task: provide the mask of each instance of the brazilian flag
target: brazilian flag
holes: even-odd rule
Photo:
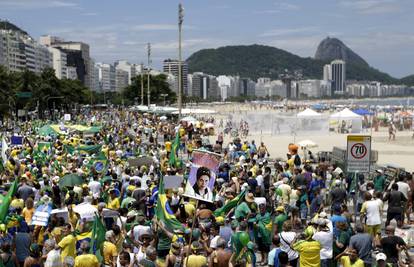
[[[0,221],[1,223],[5,223],[6,216],[8,215],[9,206],[10,206],[12,199],[16,192],[17,192],[18,178],[16,178],[12,184],[8,192],[0,201],[1,201],[0,206]]]
[[[177,151],[179,147],[180,143],[180,140],[179,131],[178,129],[174,142],[172,143],[171,150],[169,160],[169,162],[170,166],[177,167],[179,167],[180,163],[177,159]]]
[[[162,177],[159,184],[158,193],[158,197],[156,207],[156,216],[158,220],[163,222],[167,229],[171,231],[178,230],[184,231],[186,229],[185,228],[176,218],[168,203],[164,187],[163,177]]]
[[[105,240],[105,237],[106,229],[101,220],[96,214],[95,217],[92,228],[92,232],[90,237],[91,241],[91,249],[90,254],[95,254],[101,263],[103,259],[102,254],[103,244]]]
[[[108,169],[108,160],[105,155],[101,152],[95,158],[91,159],[89,168],[90,167],[93,167],[97,173],[102,174],[106,174],[106,173]]]
[[[222,207],[218,209],[216,209],[213,213],[215,217],[222,216],[226,216],[232,209],[238,205],[244,200],[245,194],[245,190],[243,190],[240,194],[228,202]]]

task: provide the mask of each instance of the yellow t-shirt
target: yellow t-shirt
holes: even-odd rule
[[[99,267],[99,262],[96,256],[92,254],[82,254],[84,255],[80,255],[75,258],[75,262],[74,267]]]
[[[359,259],[353,263],[351,263],[349,256],[342,256],[340,260],[343,267],[363,267],[365,266],[363,261],[360,259]]]
[[[24,200],[22,199],[13,199],[10,204],[11,207],[15,208],[19,208],[23,209],[25,205],[24,202]]]
[[[61,249],[61,259],[63,263],[64,258],[68,256],[75,258],[76,254],[76,238],[71,234],[69,234],[69,235],[63,238],[58,244],[58,245]]]
[[[106,241],[103,244],[103,252],[104,264],[107,265],[112,265],[113,261],[113,257],[115,257],[118,255],[116,246],[113,243]]]
[[[119,198],[114,198],[114,199],[109,201],[108,205],[108,209],[112,209],[116,210],[120,208],[120,203]]]
[[[185,265],[188,267],[202,267],[207,266],[207,259],[205,256],[199,255],[190,255],[187,262],[187,259],[186,257],[183,261],[188,263]]]
[[[35,209],[34,208],[28,209],[25,207],[22,212],[22,214],[26,222],[26,223],[30,225],[30,224],[32,220],[33,215],[35,211]]]
[[[295,244],[293,248],[300,254],[300,266],[313,267],[319,267],[320,265],[320,254],[321,246],[319,242],[317,241],[300,241]]]
[[[167,152],[170,152],[171,150],[172,143],[170,141],[166,141],[168,142],[165,142],[165,148]]]
[[[185,129],[184,128],[180,128],[179,131],[179,136],[182,137],[185,135]]]

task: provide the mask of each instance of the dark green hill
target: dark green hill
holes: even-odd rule
[[[414,86],[414,74],[412,75],[410,75],[405,77],[401,79],[401,83],[412,86]]]
[[[23,34],[28,35],[28,33],[15,25],[5,20],[1,20],[0,18],[0,30],[8,30],[17,31]]]
[[[323,66],[330,62],[321,60],[300,57],[284,50],[273,47],[255,44],[247,46],[228,46],[215,49],[204,49],[197,52],[190,56],[187,60],[189,68],[189,72],[203,72],[214,75],[238,75],[242,77],[249,77],[255,80],[260,77],[269,77],[273,79],[278,79],[280,74],[287,68],[289,71],[302,70],[304,78],[321,79],[323,71]],[[351,63],[347,65],[347,79],[352,80],[373,80],[388,83],[399,83],[399,80],[394,78],[371,67],[366,64]]]

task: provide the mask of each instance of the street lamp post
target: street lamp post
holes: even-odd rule
[[[167,94],[160,94],[161,97],[162,95],[164,102],[164,106],[166,106],[166,97],[169,95]]]
[[[181,63],[182,59],[181,50],[182,30],[182,26],[184,14],[184,9],[181,3],[179,4],[178,13],[178,19],[179,35],[178,54],[179,52],[178,65],[178,104],[179,114],[179,118],[181,118],[182,108],[182,74]]]
[[[151,51],[151,45],[149,42],[147,45],[148,64],[148,68],[147,71],[148,75],[147,88],[147,94],[148,108],[148,112],[150,108],[150,67],[151,59],[150,61]]]
[[[144,70],[143,63],[141,63],[141,106],[145,105],[144,104]]]

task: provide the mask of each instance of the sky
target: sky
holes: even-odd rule
[[[414,0],[183,0],[184,12],[183,35],[183,58],[187,58],[193,53],[201,49],[232,45],[264,44],[277,47],[304,57],[313,57],[320,41],[328,36],[338,38],[362,57],[372,66],[399,78],[414,73]],[[98,62],[112,63],[116,60],[124,59],[134,63],[147,62],[146,43],[151,42],[151,51],[152,65],[160,69],[165,58],[178,58],[178,1],[172,0],[0,0],[0,19],[5,19],[17,25],[37,39],[42,35],[55,35],[71,41],[82,41],[89,44],[91,56]]]

